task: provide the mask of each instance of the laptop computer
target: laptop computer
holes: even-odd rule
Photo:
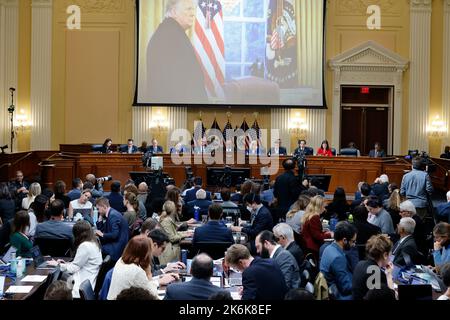
[[[410,284],[406,285],[398,285],[398,296],[399,300],[410,300],[408,301],[415,300],[432,300],[432,286],[428,284]]]
[[[11,246],[10,247],[3,257],[0,260],[0,265],[5,265],[9,264],[11,259],[12,259],[12,254],[17,252],[17,249],[15,247]]]
[[[55,266],[50,266],[45,259],[40,250],[38,246],[35,246],[30,249],[30,251],[36,268],[55,268]]]

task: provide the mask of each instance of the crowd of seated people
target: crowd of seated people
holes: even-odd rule
[[[17,248],[17,255],[29,257],[33,246],[39,243],[39,239],[70,240],[72,261],[54,260],[50,264],[58,265],[68,277],[69,289],[56,282],[48,291],[47,299],[61,298],[80,299],[79,288],[87,279],[93,288],[100,286],[103,299],[119,299],[125,290],[124,296],[140,295],[139,290],[145,290],[150,298],[159,299],[158,288],[166,290],[165,299],[192,299],[225,298],[229,297],[208,282],[212,274],[212,257],[205,253],[196,256],[191,263],[192,280],[188,283],[181,283],[177,270],[187,268],[181,260],[182,241],[189,243],[229,243],[224,257],[224,265],[242,272],[241,299],[284,299],[290,289],[311,291],[308,285],[318,279],[327,285],[332,299],[374,299],[393,295],[391,255],[395,265],[407,267],[415,264],[432,265],[437,274],[445,278],[446,266],[450,261],[450,225],[446,222],[439,222],[431,230],[417,212],[414,203],[399,193],[398,186],[389,182],[388,177],[381,177],[373,184],[361,183],[359,198],[350,206],[346,200],[343,188],[336,189],[333,200],[328,203],[316,187],[302,184],[299,179],[291,180],[296,194],[282,200],[276,181],[274,186],[273,201],[263,201],[264,187],[252,180],[245,181],[238,192],[225,188],[221,190],[222,200],[218,200],[205,190],[201,179],[197,179],[193,187],[181,190],[171,185],[162,198],[153,195],[147,186],[129,181],[124,184],[118,181],[111,185],[111,192],[100,191],[95,198],[93,190],[99,191],[91,176],[84,181],[74,178],[73,189],[66,195],[63,182],[55,183],[55,196],[40,185],[41,193],[35,194],[27,211],[22,210],[22,202],[31,192],[16,191],[22,188],[31,188],[18,173],[15,183],[0,183],[0,215],[2,223],[0,230],[0,256],[9,245]],[[368,288],[366,270],[371,267],[378,268],[381,274],[382,286],[378,291]],[[200,227],[192,212],[193,207],[201,208],[207,217],[204,225]],[[225,219],[227,209],[241,217],[230,226]],[[111,262],[111,268],[104,276],[98,277],[108,255]],[[248,242],[237,245],[233,233],[245,234]],[[290,177],[290,165],[286,161],[286,182]],[[292,292],[289,296],[306,296]],[[66,208],[66,197],[71,200]],[[332,219],[340,222],[333,226]]]

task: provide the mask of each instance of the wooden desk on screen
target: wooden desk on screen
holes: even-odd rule
[[[89,153],[85,154],[71,153],[62,153],[58,156],[41,162],[42,178],[45,185],[50,187],[58,180],[63,180],[69,187],[73,178],[78,177],[84,179],[87,173],[92,173],[99,177],[112,175],[114,180],[120,180],[123,184],[129,177],[129,171],[145,171],[142,164],[142,154],[105,154]],[[331,174],[332,176],[329,188],[330,193],[334,191],[336,187],[340,186],[350,193],[356,190],[358,182],[365,181],[371,184],[380,174],[385,173],[389,176],[390,182],[395,182],[400,185],[404,171],[410,169],[410,164],[400,158],[392,157],[383,158],[353,157],[317,157],[313,156],[307,158],[307,174]],[[250,168],[250,178],[262,179],[261,168],[272,165],[269,157],[254,158],[244,157],[244,163],[233,165],[227,161],[209,164],[211,159],[205,159],[198,155],[186,155],[185,162],[181,164],[174,163],[170,155],[164,153],[163,158],[164,171],[174,178],[177,186],[181,186],[185,180],[185,166],[191,166],[194,176],[201,176],[206,184],[208,167],[224,167],[226,163],[234,167],[241,167]],[[278,162],[279,170],[269,178],[274,179],[283,172],[282,161],[289,157],[279,157]],[[109,190],[110,182],[105,185],[105,190]]]

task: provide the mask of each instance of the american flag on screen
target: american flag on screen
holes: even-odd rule
[[[220,0],[198,0],[197,10],[193,38],[193,44],[202,67],[205,79],[205,85],[210,97],[223,97],[222,87],[225,78],[224,31],[222,6]]]

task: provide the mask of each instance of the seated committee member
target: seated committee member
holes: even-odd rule
[[[392,253],[394,257],[393,262],[398,265],[403,266],[408,266],[412,264],[421,264],[421,259],[413,235],[416,224],[414,220],[410,217],[406,217],[401,219],[397,227],[397,231],[400,236],[400,240],[394,245]]]
[[[148,147],[147,152],[149,152],[153,154],[162,154],[163,152],[163,147],[158,145],[158,141],[156,139],[152,139],[152,145]]]
[[[185,146],[180,142],[179,142],[174,146],[170,148],[170,153],[173,154],[181,154],[186,153],[188,152],[188,148]]]
[[[347,148],[350,149],[355,149],[358,157],[361,155],[360,152],[360,150],[359,150],[354,142],[349,142]]]
[[[152,247],[152,240],[144,235],[138,235],[140,236],[133,237],[126,246],[120,258],[115,265],[113,271],[110,285],[107,297],[108,300],[115,300],[118,294],[123,290],[132,287],[139,287],[147,290],[156,297],[158,296],[157,291],[157,282],[152,279],[151,267]]]
[[[330,157],[333,156],[331,149],[327,140],[323,140],[320,147],[317,150],[316,156],[326,156]]]
[[[69,274],[73,276],[73,287],[72,294],[74,298],[79,298],[79,285],[86,280],[90,281],[92,288],[95,288],[98,273],[103,262],[100,246],[91,226],[87,221],[79,220],[73,227],[73,231],[74,245],[76,253],[73,261],[67,263],[63,260],[54,261],[49,261],[49,265],[60,265],[61,271]]]
[[[213,204],[209,206],[208,213],[209,221],[204,225],[195,229],[193,237],[193,243],[194,247],[197,242],[229,242],[231,246],[234,242],[231,230],[229,229],[220,221],[222,216],[223,211],[220,204]]]
[[[31,253],[30,251],[33,246],[33,244],[27,235],[26,236],[27,229],[30,225],[30,218],[27,211],[17,211],[14,217],[12,233],[10,236],[10,240],[9,242],[12,247],[16,248],[16,257],[31,257]]]
[[[99,237],[102,245],[102,252],[111,256],[112,261],[117,261],[120,257],[128,241],[129,235],[128,224],[122,214],[111,208],[108,199],[103,197],[96,200],[96,206],[98,210],[99,216],[96,233]]]
[[[294,156],[301,155],[305,156],[309,155],[313,155],[313,150],[311,147],[307,147],[306,144],[306,140],[302,139],[298,141],[298,149],[297,147],[294,151]]]
[[[142,141],[141,145],[138,149],[138,152],[143,153],[145,154],[148,150],[148,146],[147,141]]]
[[[112,140],[111,138],[107,138],[103,144],[100,150],[101,153],[108,154],[113,152],[111,148],[112,144]]]
[[[192,261],[191,268],[192,279],[189,282],[173,283],[167,286],[166,294],[164,300],[207,300],[210,296],[222,291],[222,289],[212,284],[210,281],[211,276],[213,276],[214,264],[212,259],[206,254],[202,253],[194,257]]]
[[[278,139],[274,141],[274,147],[271,148],[268,153],[268,156],[277,155],[283,156],[287,155],[287,151],[285,147],[281,146],[281,139]]]
[[[257,140],[252,140],[254,141],[251,141],[249,146],[247,150],[246,151],[246,155],[252,156],[257,155],[261,155],[265,154],[265,150],[264,149]]]
[[[376,142],[374,146],[374,149],[370,150],[369,155],[369,157],[375,157],[373,158],[380,157],[386,157],[386,153],[385,152],[382,148],[380,143],[378,142]]]
[[[138,150],[137,146],[134,145],[134,143],[133,139],[128,139],[127,144],[126,146],[122,147],[121,151],[122,153],[133,154],[138,152]]]
[[[158,27],[151,38],[148,45],[147,52],[147,66],[148,100],[155,103],[165,103],[198,104],[207,103],[208,99],[203,72],[195,51],[189,38],[186,34],[186,31],[191,29],[194,23],[196,10],[196,6],[192,0],[173,0],[166,1],[165,14],[165,18]],[[171,38],[171,42],[166,40]]]
[[[283,300],[285,295],[288,291],[282,272],[275,262],[269,259],[263,259],[259,257],[252,257],[248,249],[243,245],[235,244],[226,250],[225,259],[226,264],[242,272],[242,283],[243,287],[242,294],[242,300]]]
[[[286,284],[289,289],[299,288],[300,284],[300,276],[299,267],[293,255],[279,244],[275,240],[273,233],[269,231],[265,230],[260,233],[256,238],[255,242],[257,251],[261,258],[268,258],[272,259],[278,266],[283,274],[284,278]]]
[[[73,240],[73,224],[64,221],[64,203],[60,200],[54,200],[50,205],[50,220],[37,224],[35,235],[35,238],[56,239],[68,239]]]
[[[356,266],[353,273],[352,286],[352,292],[353,300],[363,300],[363,299],[369,290],[368,284],[374,284],[374,282],[368,282],[369,278],[376,274],[381,276],[379,278],[379,283],[387,286],[392,289],[394,288],[393,277],[392,278],[393,265],[389,259],[392,248],[392,243],[388,237],[384,235],[375,235],[370,238],[365,246],[366,254],[366,260],[361,260]]]
[[[444,153],[440,155],[440,158],[446,159],[450,159],[450,146],[445,146]]]
[[[346,255],[346,251],[348,252],[351,248],[355,246],[357,229],[351,224],[346,221],[342,221],[337,224],[334,234],[334,242],[329,245],[324,249],[320,262],[320,270],[326,278],[328,286],[335,299],[340,300],[352,300],[352,271]]]

